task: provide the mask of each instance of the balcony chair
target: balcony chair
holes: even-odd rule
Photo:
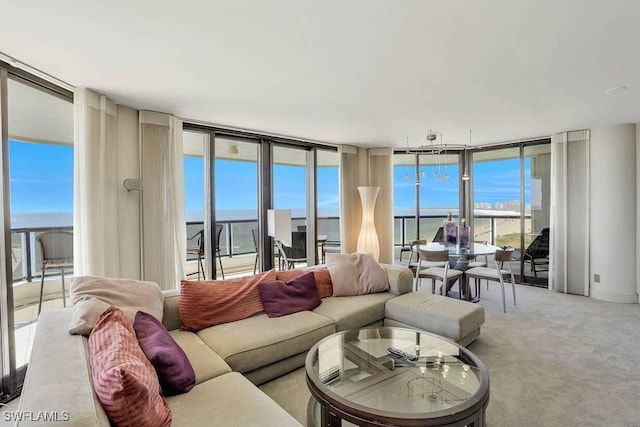
[[[193,255],[197,257],[197,269],[198,281],[200,281],[200,276],[202,271],[203,280],[206,280],[205,272],[202,260],[204,256],[204,229],[202,229],[188,239],[191,241],[197,237],[196,246],[187,247],[187,251],[186,251],[188,255]]]
[[[500,283],[501,287],[503,307],[503,312],[506,313],[506,308],[504,282],[504,276],[510,275],[513,295],[514,307],[516,304],[515,280],[510,265],[514,250],[512,248],[505,250],[497,249],[494,258],[495,259],[494,268],[486,267],[479,267],[471,268],[465,271],[466,280],[465,287],[469,290],[469,278],[475,279],[476,296],[480,296],[480,280],[487,280],[487,288],[489,281],[495,281]]]
[[[447,281],[451,279],[459,278],[464,272],[449,267],[449,250],[431,251],[424,250],[418,247],[417,249],[419,258],[416,270],[415,277],[416,282],[415,291],[419,290],[420,284],[422,278],[427,278],[432,280],[432,293],[435,294],[435,281],[438,280],[443,283],[442,290],[442,295],[446,295]],[[435,266],[423,269],[422,264],[426,262],[431,263],[439,263],[444,265],[441,267]],[[462,285],[459,280],[460,293],[459,297],[462,298]]]
[[[220,244],[221,236],[224,226],[221,224],[216,224],[216,246],[215,250],[220,266],[220,271],[222,279],[223,280],[225,279],[224,274],[221,256]]]
[[[73,270],[73,233],[62,231],[50,231],[39,234],[36,238],[41,249],[42,257],[41,285],[38,309],[38,315],[41,311],[44,289],[44,282],[46,271],[52,269],[60,271],[61,277],[61,286],[63,302],[63,306],[66,307],[65,283],[65,271]]]
[[[444,227],[439,227],[432,241],[434,242],[443,243],[444,243]]]
[[[295,263],[305,262],[307,261],[306,232],[292,231],[291,235],[292,237],[292,241],[291,246],[286,246],[280,241],[277,242],[279,251],[286,269],[291,269],[295,268]]]
[[[530,244],[524,251],[524,261],[531,263],[531,269],[537,278],[537,271],[548,271],[549,261],[549,246],[550,230],[548,227],[542,229],[540,233]]]
[[[252,228],[252,234],[254,246],[254,248],[256,255],[254,266],[253,274],[255,275],[257,271],[258,262],[259,256],[259,230],[258,228],[254,228],[253,230]]]

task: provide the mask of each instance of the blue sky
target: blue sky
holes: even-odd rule
[[[10,141],[11,205],[12,213],[45,212],[71,212],[73,203],[73,146],[37,144]],[[257,163],[226,160],[216,160],[216,202],[218,210],[245,209],[257,209]],[[493,203],[519,199],[519,159],[496,160],[474,164],[475,187],[474,194],[476,203],[483,202]],[[274,195],[276,208],[305,209],[306,172],[303,167],[277,165],[274,171]],[[451,178],[448,182],[433,182],[434,167],[425,167],[420,191],[421,207],[456,207],[458,203],[458,165],[449,165],[447,171]],[[184,161],[185,169],[185,198],[187,211],[202,211],[204,190],[202,158],[186,157]],[[336,167],[323,167],[318,169],[318,209],[338,209],[338,172]],[[414,207],[415,188],[413,168],[397,165],[394,169],[394,206],[399,207]],[[525,192],[525,203],[530,202],[530,183],[526,179]],[[525,177],[530,175],[530,160],[525,159]],[[404,176],[408,173],[411,179],[407,182]]]

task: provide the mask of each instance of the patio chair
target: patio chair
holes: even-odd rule
[[[306,232],[296,231],[291,231],[292,241],[291,246],[282,245],[282,242],[278,241],[278,248],[284,263],[285,268],[290,269],[295,268],[295,263],[305,262],[307,261]]]
[[[51,269],[60,270],[63,304],[66,308],[65,281],[65,271],[73,270],[73,233],[64,231],[50,231],[39,234],[36,238],[41,250],[42,259],[41,285],[38,309],[38,315],[41,311],[44,289],[44,282],[46,271]]]
[[[252,228],[252,234],[254,246],[254,249],[256,253],[256,256],[254,266],[253,274],[255,275],[257,270],[259,255],[259,230],[258,228],[254,228],[253,230]]]
[[[443,243],[444,241],[444,227],[439,227],[432,241],[434,242]]]
[[[530,263],[532,272],[536,278],[539,271],[548,271],[549,261],[549,246],[550,230],[548,227],[542,229],[540,233],[530,244],[525,250],[523,254],[524,258],[524,261]],[[520,255],[519,252],[514,254],[514,259],[519,259]]]
[[[197,269],[198,281],[200,281],[201,271],[202,273],[203,280],[206,280],[205,273],[202,260],[204,256],[204,229],[202,229],[188,239],[191,241],[197,238],[195,246],[187,247],[187,254],[196,256],[197,260]]]

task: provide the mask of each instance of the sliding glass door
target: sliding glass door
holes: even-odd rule
[[[212,231],[218,249],[215,253],[217,279],[229,274],[258,272],[260,264],[258,209],[258,144],[254,140],[215,135],[215,186],[213,195],[215,199],[215,226]]]
[[[550,170],[551,156],[549,143],[521,143],[506,148],[486,149],[473,152],[473,172],[472,176],[474,216],[473,227],[475,240],[483,241],[500,246],[514,247],[520,281],[546,287],[548,278],[550,217]]]
[[[2,378],[2,400],[15,392],[22,381],[31,350],[39,312],[69,306],[68,290],[73,274],[73,181],[74,159],[73,136],[73,109],[71,93],[62,89],[58,92],[30,84],[29,80],[22,76],[14,76],[0,66],[0,114],[2,134],[2,163],[4,235],[3,253],[7,270],[2,273],[0,310]],[[46,259],[65,258],[65,269],[44,268]]]
[[[188,270],[190,278],[206,277],[219,279],[240,275],[246,275],[266,269],[315,264],[321,261],[325,252],[340,247],[339,204],[339,158],[337,150],[289,140],[285,141],[264,136],[213,128],[185,123],[184,133],[185,205],[187,222]],[[287,228],[303,236],[296,244],[304,254],[300,260],[288,265],[282,264],[283,258],[268,232],[268,209],[286,209],[291,211],[291,222]],[[204,244],[199,243],[203,234]]]
[[[458,151],[446,151],[437,152],[399,153],[394,155],[394,168],[393,172],[394,184],[394,234],[395,258],[400,259],[402,247],[406,251],[411,240],[420,239],[432,241],[447,215],[451,213],[454,218],[458,218],[460,210],[461,178],[459,163],[460,156]]]

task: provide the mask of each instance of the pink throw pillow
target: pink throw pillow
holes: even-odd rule
[[[151,427],[170,426],[172,419],[172,414],[167,402],[160,394],[160,385],[155,371],[140,347],[131,324],[122,310],[111,306],[99,316],[89,338],[89,349],[94,389],[105,411],[113,423],[121,427],[134,427],[147,426]]]
[[[218,324],[239,320],[264,313],[264,308],[260,296],[258,285],[262,282],[276,280],[275,269],[257,275],[232,279],[215,281],[181,281],[181,287],[179,309],[182,330],[190,330],[195,331]]]

